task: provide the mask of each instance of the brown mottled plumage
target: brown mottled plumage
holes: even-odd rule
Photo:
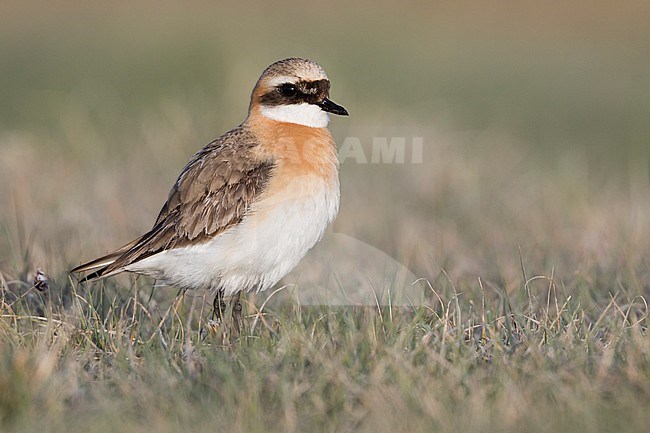
[[[151,230],[139,238],[107,256],[73,269],[71,272],[82,272],[94,269],[96,264],[100,265],[101,270],[87,276],[86,280],[108,276],[135,262],[167,249],[183,247],[193,243],[202,243],[212,238],[231,226],[240,222],[253,202],[260,194],[268,181],[273,164],[271,159],[258,160],[250,150],[257,144],[251,132],[239,126],[207,145],[194,155],[185,167],[172,189]],[[114,259],[110,265],[101,265],[108,258]]]

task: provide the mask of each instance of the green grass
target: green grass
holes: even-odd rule
[[[440,281],[432,308],[408,309],[345,308],[288,306],[261,312],[249,304],[246,335],[227,343],[217,334],[200,337],[202,298],[175,299],[164,305],[149,299],[141,288],[136,301],[110,285],[92,296],[73,284],[66,309],[56,306],[57,286],[44,294],[51,302],[24,298],[3,305],[1,327],[3,346],[0,355],[0,420],[4,431],[142,431],[154,428],[158,430],[227,431],[533,431],[644,431],[649,416],[644,409],[650,402],[650,345],[646,336],[649,315],[644,300],[624,290],[614,295],[595,299],[568,297],[552,278],[542,278],[545,288],[529,295],[525,286],[508,296],[477,281],[471,293],[455,294],[450,282]],[[264,314],[254,330],[250,328],[256,314]],[[44,308],[45,314],[34,315],[34,308]]]
[[[503,4],[499,6],[437,2],[410,7],[366,2],[345,6],[283,2],[260,8],[196,3],[192,8],[149,2],[138,8],[115,5],[61,5],[55,8],[8,2],[0,8],[0,432],[39,431],[246,431],[645,432],[650,422],[650,346],[647,299],[650,295],[649,106],[648,9],[646,2],[593,2],[589,5]],[[267,293],[246,298],[246,332],[232,342],[215,333],[201,337],[210,315],[210,299],[195,294],[176,299],[175,288],[152,288],[152,281],[121,276],[86,288],[71,280],[66,270],[129,241],[149,228],[179,171],[193,151],[244,119],[251,85],[268,63],[290,55],[306,55],[323,64],[332,80],[332,98],[350,110],[351,118],[333,118],[331,128],[338,143],[356,136],[369,156],[373,137],[424,137],[423,164],[341,164],[341,211],[325,241],[282,281],[293,296],[326,282],[344,293],[370,289],[369,279],[399,290],[401,282],[375,259],[383,252],[421,279],[427,305],[413,309],[366,306],[307,306],[290,296],[265,304]],[[33,275],[39,267],[49,276],[49,290],[33,288]],[[338,234],[355,242],[336,244]]]

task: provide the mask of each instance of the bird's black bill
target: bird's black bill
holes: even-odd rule
[[[348,111],[343,107],[337,104],[326,98],[318,104],[321,108],[323,110],[330,113],[338,115],[347,116],[349,115]]]

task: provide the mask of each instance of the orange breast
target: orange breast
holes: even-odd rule
[[[271,156],[276,163],[274,177],[289,179],[308,175],[321,177],[333,186],[338,184],[338,159],[334,140],[327,128],[313,128],[301,125],[274,121],[261,116],[252,116],[249,120],[251,128],[259,140],[260,144],[258,151],[266,156]]]
[[[278,208],[297,209],[301,206],[286,206],[292,203],[312,203],[305,208],[310,210],[304,215],[305,221],[321,221],[326,225],[337,213],[339,197],[338,160],[335,143],[329,131],[325,128],[314,128],[271,120],[264,117],[251,115],[249,119],[249,125],[261,144],[254,149],[264,159],[271,157],[275,162],[275,169],[263,196],[256,206],[254,221],[260,222],[265,220],[272,211]]]

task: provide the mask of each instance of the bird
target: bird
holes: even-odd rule
[[[330,100],[330,80],[321,66],[308,59],[293,57],[274,62],[264,70],[253,88],[247,116],[242,123],[206,145],[191,157],[174,184],[151,229],[136,239],[108,254],[78,266],[69,272],[86,275],[79,281],[90,282],[124,272],[150,276],[166,285],[174,286],[182,290],[200,290],[214,295],[214,306],[218,318],[225,310],[224,298],[236,298],[246,292],[260,292],[271,288],[290,272],[319,240],[338,213],[340,198],[339,163],[336,144],[328,128],[329,114],[348,116],[348,110]]]

